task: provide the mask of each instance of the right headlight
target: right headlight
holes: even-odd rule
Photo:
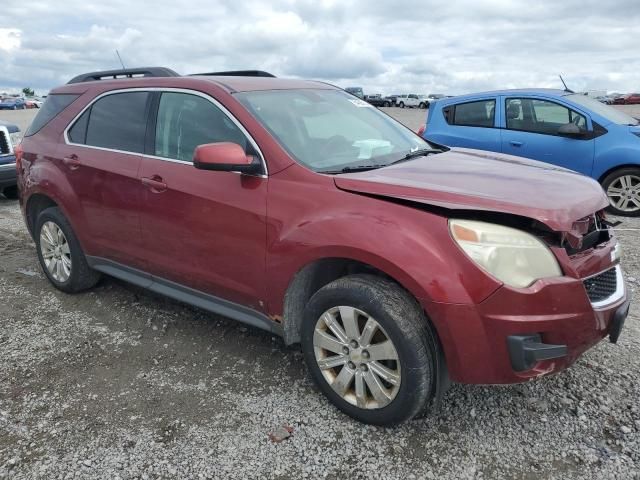
[[[501,225],[478,221],[450,219],[448,224],[454,240],[473,261],[484,270],[509,286],[522,288],[529,286],[537,280],[542,278],[562,276],[562,272],[556,258],[547,246],[539,239],[533,235],[517,229]]]

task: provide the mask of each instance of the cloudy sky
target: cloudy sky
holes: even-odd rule
[[[157,0],[142,2],[130,0],[3,0],[0,9],[0,90],[29,86],[43,92],[85,71],[118,68],[117,48],[127,66],[166,66],[183,73],[228,69],[262,68],[280,76],[293,76],[326,80],[344,87],[354,85],[364,86],[365,92],[400,93],[406,92],[454,94],[488,89],[519,87],[559,87],[558,72],[574,90],[597,89],[625,92],[640,90],[640,2],[636,0],[542,0],[518,1],[496,0],[352,0],[192,0],[188,2]]]

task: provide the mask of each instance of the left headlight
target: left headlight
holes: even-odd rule
[[[547,246],[538,238],[530,234],[517,229],[500,225],[478,221],[450,219],[448,224],[454,240],[477,265],[507,285],[520,288],[529,286],[537,280],[544,278],[561,276],[562,272],[556,258]]]
[[[15,147],[21,142],[22,138],[23,137],[22,132],[15,132],[9,134],[12,145]]]

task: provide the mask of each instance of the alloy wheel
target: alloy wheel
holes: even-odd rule
[[[612,206],[621,211],[628,212],[635,212],[640,210],[640,176],[628,174],[629,175],[623,175],[613,180],[607,189],[607,195]]]
[[[362,409],[374,409],[386,407],[396,396],[401,384],[401,366],[397,351],[392,341],[379,323],[364,311],[348,306],[339,306],[327,310],[316,322],[313,339],[315,359],[324,378],[334,391],[346,401]]]
[[[68,242],[63,232],[58,225],[51,221],[47,221],[42,226],[40,232],[40,248],[42,257],[49,274],[58,282],[63,283],[67,281],[71,274],[72,263],[70,250]]]

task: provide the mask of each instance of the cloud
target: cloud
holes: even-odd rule
[[[500,0],[442,2],[425,0],[370,1],[304,0],[216,0],[191,0],[187,8],[180,3],[158,0],[154,3],[119,0],[67,0],[63,2],[35,2],[27,8],[22,0],[4,0],[0,28],[0,87],[21,88],[28,85],[45,91],[81,72],[120,67],[114,50],[119,50],[127,66],[162,65],[183,73],[226,69],[255,68],[271,71],[278,75],[321,79],[342,85],[361,85],[369,92],[461,93],[476,90],[515,87],[559,87],[557,75],[561,72],[572,88],[629,91],[640,89],[640,58],[637,54],[637,37],[631,33],[640,20],[636,0],[618,0],[614,6],[600,0],[576,0],[531,2]]]
[[[21,43],[21,30],[16,28],[0,28],[0,49],[8,52],[12,50],[19,48]]]

